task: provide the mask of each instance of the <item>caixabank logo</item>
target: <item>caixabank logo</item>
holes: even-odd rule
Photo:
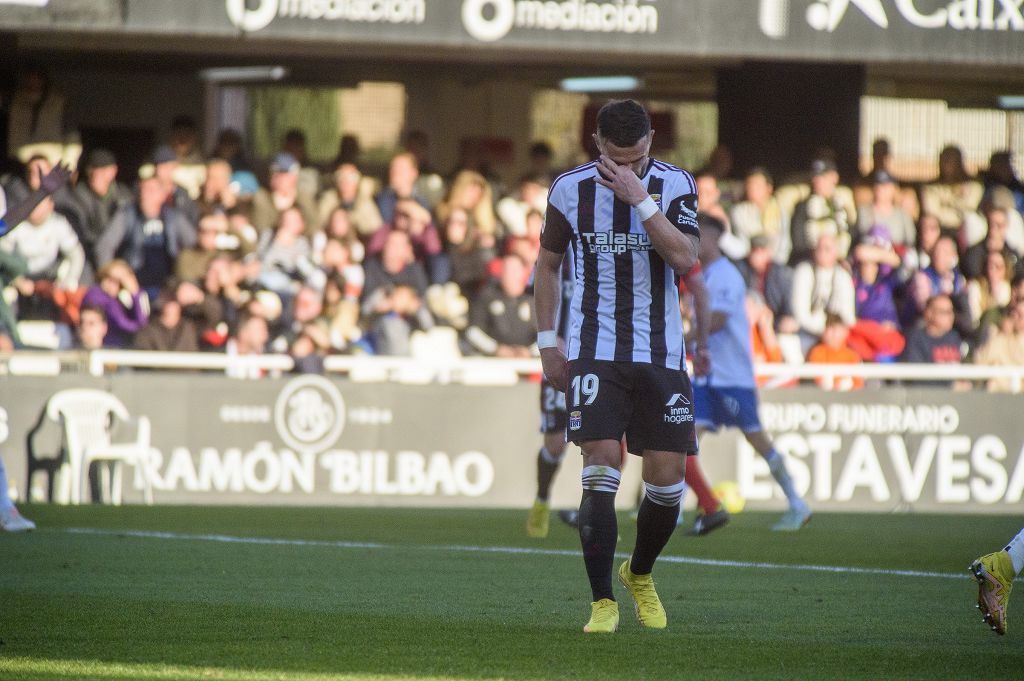
[[[515,29],[529,29],[547,31],[600,33],[653,34],[658,32],[658,11],[652,0],[617,0],[611,1],[581,0],[544,1],[538,0],[462,0],[461,15],[463,26],[469,35],[482,42],[495,42],[505,37]]]
[[[833,33],[839,30],[845,18],[855,11],[879,29],[886,30],[892,26],[890,20],[903,22],[919,29],[935,29],[948,28],[960,31],[1024,31],[1024,0],[862,0],[760,0],[758,22],[763,33],[771,38],[780,39],[786,38],[796,9],[803,5],[805,22],[815,31]]]
[[[420,24],[425,21],[426,0],[225,0],[227,16],[233,25],[245,32],[255,32],[265,29],[277,18],[399,24],[408,23]]]

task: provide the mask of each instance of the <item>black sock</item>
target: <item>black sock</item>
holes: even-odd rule
[[[560,461],[552,463],[545,456],[546,449],[542,448],[538,453],[537,462],[537,488],[538,486],[537,498],[543,501],[547,502],[550,494],[550,488],[556,473],[560,465]]]
[[[645,497],[640,506],[637,519],[637,537],[630,564],[631,573],[639,575],[650,574],[656,559],[668,541],[676,527],[679,510],[679,504],[664,506],[651,501],[650,497]]]
[[[604,598],[614,600],[611,581],[614,557],[618,534],[614,503],[615,493],[584,490],[579,511],[579,530],[586,569],[591,584],[594,602]]]

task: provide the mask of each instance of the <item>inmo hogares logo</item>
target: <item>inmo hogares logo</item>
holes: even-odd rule
[[[276,18],[291,18],[376,23],[424,23],[426,11],[426,0],[225,0],[227,13],[231,23],[245,32],[254,32],[264,29]]]
[[[564,0],[560,2],[533,0],[463,0],[461,18],[466,31],[474,38],[483,42],[494,42],[506,36],[515,28],[555,31],[570,31],[631,34],[656,33],[658,29],[658,12],[650,0],[620,0],[599,2],[590,0]]]

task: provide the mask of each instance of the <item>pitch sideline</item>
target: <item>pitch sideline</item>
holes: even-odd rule
[[[365,542],[264,538],[214,534],[197,534],[136,530],[107,530],[91,528],[65,528],[64,532],[83,535],[118,536],[148,539],[161,539],[273,546],[306,546],[347,549],[416,549],[430,551],[558,556],[579,557],[580,551],[523,547],[455,545],[414,545]],[[937,579],[969,579],[968,573],[952,573],[910,570],[802,564],[790,564],[709,559],[681,556],[663,555],[658,558],[659,562],[702,566],[750,569],[803,571],[839,574],[910,577]],[[617,558],[628,558],[628,553],[616,553]]]

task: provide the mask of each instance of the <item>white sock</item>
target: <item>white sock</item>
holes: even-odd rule
[[[795,489],[794,484],[786,468],[784,459],[780,453],[773,448],[765,458],[769,466],[770,472],[782,489],[791,507],[798,508],[807,506]]]
[[[1024,529],[1022,529],[1011,541],[1005,548],[1010,556],[1015,574],[1020,574],[1024,566]]]
[[[552,454],[545,446],[542,446],[539,452],[541,459],[550,464],[560,464],[565,451],[558,455]]]
[[[2,456],[0,456],[0,512],[6,512],[14,506],[14,505],[9,496],[7,476]]]
[[[616,493],[621,480],[621,472],[612,467],[596,465],[585,466],[581,472],[582,486],[583,490],[590,490],[598,492],[605,492]]]

